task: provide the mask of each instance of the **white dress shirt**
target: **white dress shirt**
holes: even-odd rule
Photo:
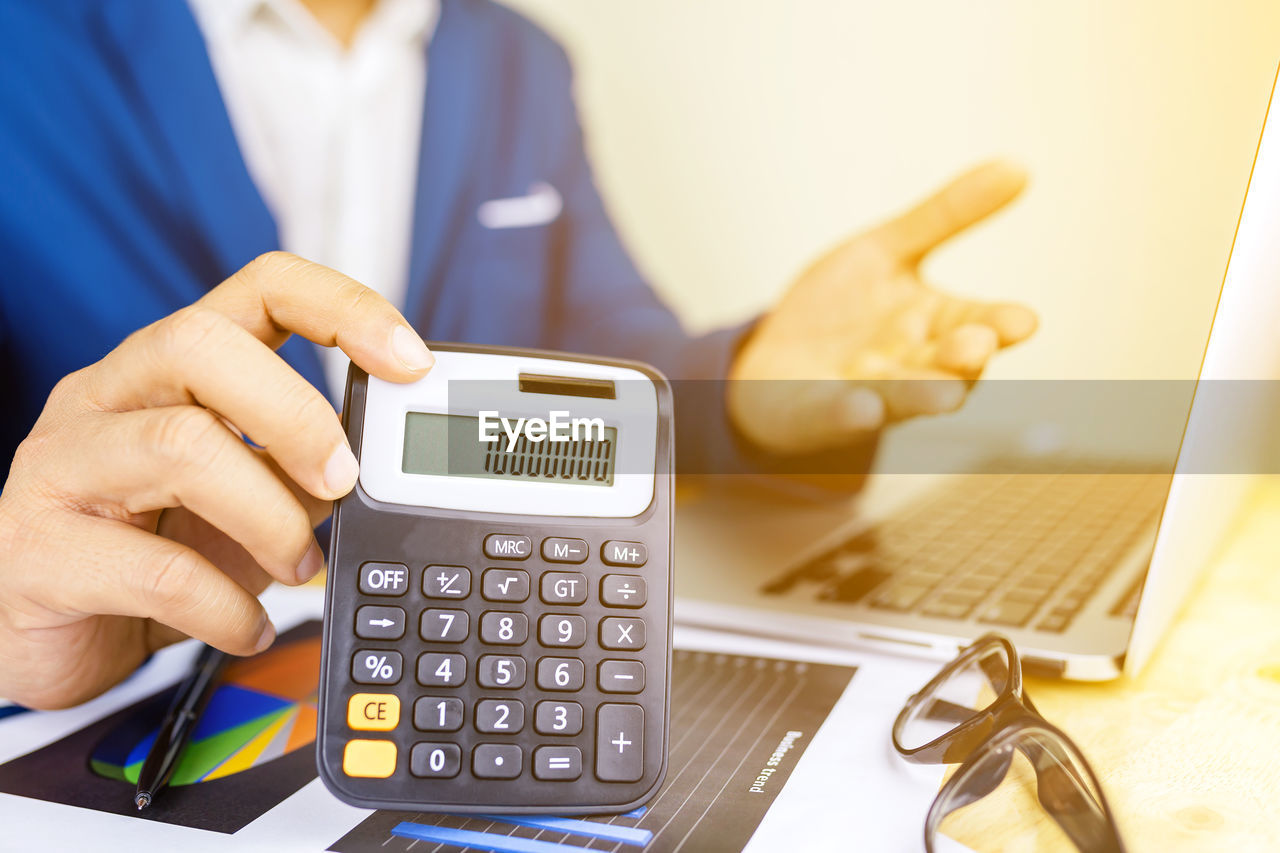
[[[373,288],[403,310],[406,296],[427,68],[426,49],[439,14],[438,0],[380,0],[346,49],[296,0],[188,0],[200,27],[247,168],[278,224],[281,248],[339,270]],[[348,359],[337,348],[321,348],[330,395],[341,400]]]

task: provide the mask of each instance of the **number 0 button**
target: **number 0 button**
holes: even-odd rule
[[[426,778],[452,778],[459,773],[461,765],[461,749],[456,743],[424,743],[414,744],[410,754],[410,770],[413,775]]]

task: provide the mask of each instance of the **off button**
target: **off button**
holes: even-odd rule
[[[368,595],[397,596],[404,594],[409,586],[409,570],[404,564],[380,562],[367,562],[360,567],[359,584],[360,592]]]
[[[349,728],[360,731],[391,731],[398,725],[400,712],[400,701],[397,695],[389,694],[360,693],[353,696],[349,699],[347,721]]]

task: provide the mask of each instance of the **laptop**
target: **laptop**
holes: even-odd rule
[[[897,651],[945,659],[986,630],[1000,631],[1018,646],[1031,672],[1077,680],[1106,680],[1138,673],[1186,599],[1254,482],[1252,473],[1270,470],[1280,448],[1280,428],[1269,390],[1280,371],[1280,241],[1280,127],[1269,108],[1197,381],[1158,383],[979,383],[966,408],[979,411],[964,424],[943,417],[932,424],[899,425],[887,435],[866,488],[852,500],[823,503],[773,500],[732,477],[683,497],[676,519],[676,623]]]

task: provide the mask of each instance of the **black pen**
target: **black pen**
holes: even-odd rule
[[[146,808],[168,782],[205,706],[212,694],[218,674],[227,661],[229,656],[214,648],[206,645],[197,658],[194,672],[179,686],[155,741],[148,753],[140,772],[134,802],[139,810]]]

